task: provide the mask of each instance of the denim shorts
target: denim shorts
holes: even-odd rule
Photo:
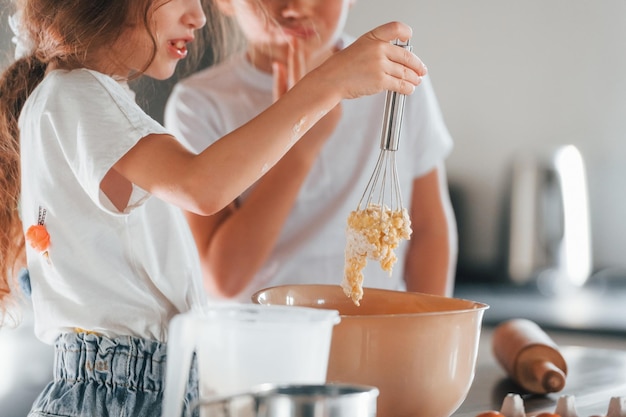
[[[55,345],[55,360],[54,379],[43,391],[33,405],[29,417],[76,417],[80,416],[101,417],[161,417],[166,359],[166,345],[160,342],[130,337],[118,337],[113,339],[90,333],[70,333],[60,336]],[[186,394],[183,417],[197,417],[199,413],[191,407],[198,400],[198,386],[197,373],[194,361]]]

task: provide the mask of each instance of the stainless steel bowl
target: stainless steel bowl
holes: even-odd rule
[[[253,388],[250,392],[219,398],[208,398],[201,400],[200,405],[204,411],[203,415],[231,417],[239,416],[254,417],[375,417],[377,399],[379,392],[377,388],[369,386],[342,384],[299,385],[285,385],[263,384]]]

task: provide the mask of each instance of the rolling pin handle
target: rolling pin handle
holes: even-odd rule
[[[564,388],[566,380],[566,376],[563,371],[550,361],[542,360],[534,363],[532,367],[532,371],[536,379],[540,381],[542,386],[546,393],[557,392],[561,391]]]

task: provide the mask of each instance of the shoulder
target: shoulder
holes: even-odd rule
[[[47,84],[53,88],[60,89],[64,91],[81,91],[83,92],[96,90],[113,91],[123,90],[123,88],[119,83],[109,76],[98,72],[86,69],[78,69],[74,70],[56,70],[51,72],[45,79]]]
[[[82,109],[87,109],[91,106],[100,107],[109,105],[113,103],[118,107],[129,107],[135,105],[134,94],[126,84],[115,80],[109,76],[95,71],[83,69],[69,70],[56,70],[47,75],[42,84],[42,91],[48,102],[59,102],[65,110],[74,103]]]
[[[166,132],[158,123],[145,114],[135,101],[135,95],[126,82],[116,80],[109,76],[95,71],[84,69],[78,69],[69,71],[61,70],[52,71],[45,79],[43,89],[38,96],[41,108],[39,114],[51,114],[58,124],[69,125],[77,123],[89,123],[90,127],[98,125],[107,125],[110,130],[114,125],[137,131],[152,133],[161,133]]]

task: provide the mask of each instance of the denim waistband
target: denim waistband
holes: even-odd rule
[[[109,386],[123,386],[141,391],[163,391],[166,360],[166,344],[156,341],[127,336],[112,338],[90,333],[68,333],[60,336],[56,342],[56,363],[54,375],[54,380],[64,380],[68,382],[85,382],[90,381],[103,383]]]

